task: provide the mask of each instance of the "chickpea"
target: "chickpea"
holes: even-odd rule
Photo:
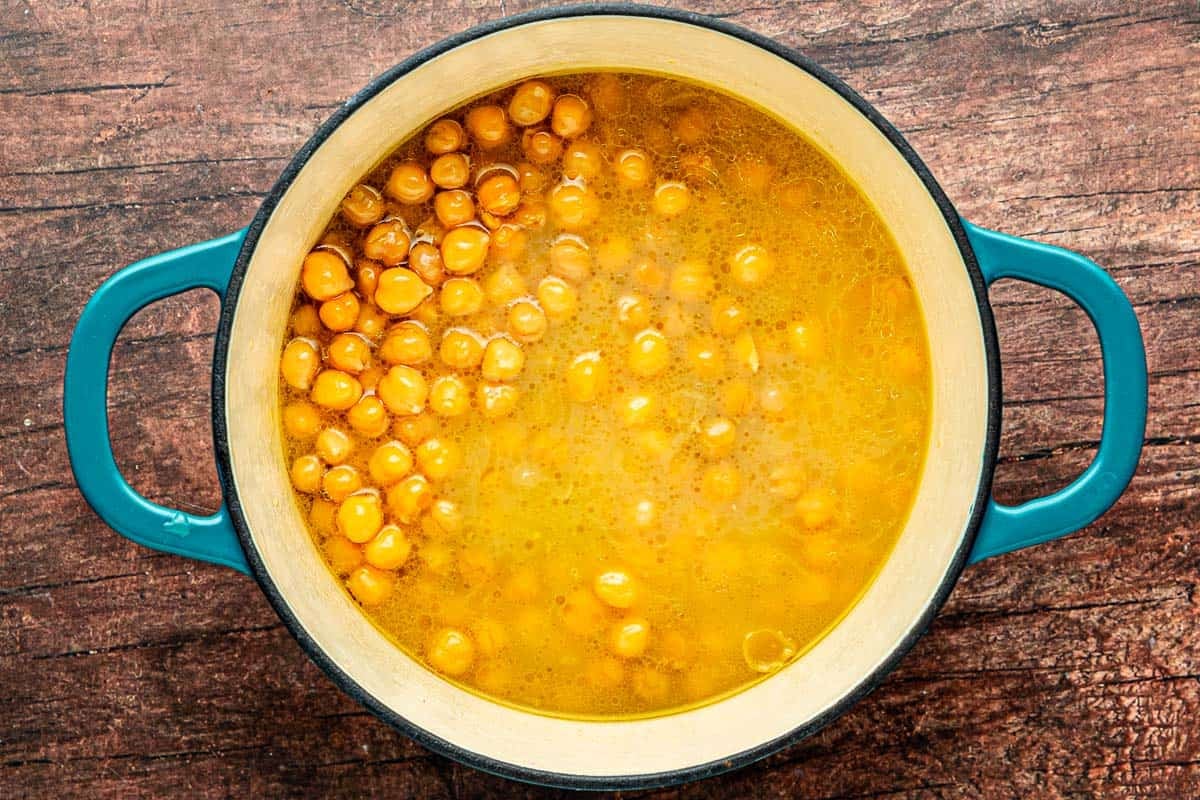
[[[657,214],[666,217],[675,217],[687,210],[690,203],[690,192],[684,183],[676,181],[665,181],[658,184],[654,193],[652,207]]]
[[[319,497],[313,499],[309,515],[309,521],[314,530],[322,535],[331,535],[336,533],[335,528],[336,505],[329,500]],[[334,468],[331,472],[342,468]]]
[[[393,440],[377,446],[368,459],[368,471],[372,480],[378,484],[385,487],[393,485],[412,471],[414,460],[411,452],[405,444],[399,441]]]
[[[703,109],[697,106],[691,106],[686,109],[676,118],[674,128],[675,134],[683,144],[691,146],[697,144],[708,136],[711,126],[710,119]]]
[[[520,342],[526,343],[536,341],[542,338],[547,330],[548,324],[546,316],[540,307],[532,300],[521,300],[512,304],[507,310],[507,328],[511,335]]]
[[[414,474],[403,479],[390,488],[387,493],[387,503],[389,508],[396,517],[404,522],[410,523],[416,521],[420,516],[433,502],[433,489],[427,478],[419,474]]]
[[[409,268],[414,272],[427,284],[432,287],[439,287],[445,278],[445,273],[440,248],[430,242],[421,241],[413,245],[409,255]]]
[[[363,388],[364,393],[369,392],[373,393],[379,381],[386,372],[386,368],[379,365],[373,365],[359,374],[358,378]]]
[[[384,193],[390,197],[404,204],[411,205],[417,205],[428,201],[433,195],[435,187],[430,177],[421,164],[415,161],[405,161],[393,169],[384,187]]]
[[[472,625],[471,631],[480,653],[486,657],[493,657],[500,653],[508,644],[509,638],[506,626],[493,619],[484,618],[477,621]]]
[[[623,420],[628,427],[639,427],[649,424],[659,414],[658,403],[654,396],[643,394],[634,394],[621,401],[620,410]]]
[[[339,370],[326,369],[318,374],[314,381],[310,395],[310,399],[317,405],[327,409],[342,411],[349,409],[359,398],[362,393],[362,387],[358,380],[352,376]]]
[[[698,302],[706,298],[714,290],[715,282],[708,268],[704,263],[691,261],[679,264],[671,273],[669,289],[672,295],[684,302]]]
[[[397,365],[391,367],[380,381],[376,389],[378,395],[390,412],[398,415],[417,414],[424,410],[428,394],[428,388],[424,376],[418,371],[408,366]]]
[[[593,590],[598,598],[610,607],[620,609],[629,609],[634,603],[637,596],[637,589],[635,581],[627,572],[620,570],[610,570],[597,575],[593,582]]]
[[[378,277],[382,270],[382,264],[366,259],[359,259],[355,265],[355,289],[361,297],[372,298],[378,284]]]
[[[572,402],[587,403],[592,402],[607,389],[609,378],[608,368],[599,352],[593,351],[576,356],[567,368],[566,378],[567,396]]]
[[[554,222],[565,231],[573,232],[584,229],[594,223],[600,213],[600,204],[597,195],[585,187],[572,183],[560,183],[549,194],[549,208]]]
[[[715,503],[727,503],[733,501],[740,494],[742,485],[740,472],[735,465],[729,462],[719,462],[706,468],[701,477],[701,493],[705,499]]]
[[[732,417],[741,416],[747,413],[753,408],[754,402],[753,390],[749,383],[743,379],[736,378],[726,382],[723,386],[720,393],[720,406],[723,414]]]
[[[378,495],[374,493],[351,494],[342,502],[337,511],[337,524],[340,533],[352,542],[360,544],[368,541],[378,533],[383,524],[383,508]]]
[[[362,549],[362,554],[368,564],[374,567],[385,570],[395,570],[402,566],[408,559],[412,550],[412,545],[401,529],[395,525],[389,524],[383,526],[374,537],[365,544]]]
[[[593,636],[605,621],[605,608],[590,591],[581,588],[574,590],[567,594],[561,608],[563,626],[569,632],[575,635],[588,637]]]
[[[537,195],[545,186],[547,178],[545,173],[529,162],[522,162],[517,165],[519,187],[524,195]]]
[[[471,109],[468,113],[466,119],[466,127],[480,149],[489,150],[497,149],[507,143],[511,135],[511,129],[503,109],[494,105],[484,105]]]
[[[432,504],[428,512],[431,520],[444,533],[457,533],[462,530],[464,519],[463,513],[457,504],[447,499],[439,499]]]
[[[338,575],[345,576],[362,564],[363,560],[362,548],[358,545],[339,535],[328,537],[323,544],[323,550],[330,565]]]
[[[803,468],[795,463],[785,463],[776,467],[769,473],[767,492],[773,495],[788,499],[796,499],[801,494],[805,476]]]
[[[426,132],[425,141],[426,150],[432,155],[442,155],[462,149],[466,143],[466,135],[461,125],[456,121],[444,117],[430,125]]]
[[[463,454],[461,448],[453,440],[433,438],[424,442],[416,448],[416,458],[418,466],[423,474],[432,480],[444,480],[461,468],[463,464]]]
[[[455,417],[466,413],[470,407],[470,391],[468,385],[462,378],[455,375],[447,375],[436,378],[430,386],[429,395],[429,407],[434,413],[447,417]]]
[[[778,384],[769,384],[763,387],[759,395],[759,404],[763,411],[769,416],[779,417],[785,414],[791,403],[790,393],[785,386]]]
[[[467,316],[477,313],[483,308],[485,301],[484,291],[477,281],[471,278],[463,277],[454,277],[444,282],[441,288],[440,303],[442,311],[451,316]]]
[[[387,413],[386,408],[380,399],[373,395],[365,395],[345,413],[347,422],[354,431],[367,438],[376,438],[383,435],[390,426],[390,419]]]
[[[490,253],[504,266],[510,266],[520,259],[526,252],[529,242],[529,233],[523,225],[515,223],[504,223],[493,232]],[[516,213],[520,213],[520,207]]]
[[[473,199],[469,193],[460,189],[438,192],[434,200],[435,213],[439,221],[444,225],[451,228],[470,222],[475,218],[475,207]]]
[[[494,170],[477,184],[476,193],[480,206],[488,213],[498,216],[506,216],[512,213],[519,206],[521,198],[521,192],[517,179],[507,172],[502,170]]]
[[[718,334],[724,336],[733,336],[739,333],[747,322],[747,313],[732,297],[722,296],[714,300],[711,309],[711,324],[714,331]]]
[[[374,304],[361,304],[360,311],[353,330],[369,339],[374,339],[380,335],[386,327],[388,319]]]
[[[320,428],[321,422],[320,411],[310,403],[305,401],[293,401],[284,406],[283,417],[285,429],[289,435],[295,438],[310,438],[315,435]]]
[[[582,140],[576,140],[569,145],[563,154],[563,173],[566,178],[573,179],[591,180],[596,178],[601,174],[603,167],[603,155],[600,147],[593,142]]]
[[[341,214],[351,224],[357,227],[363,227],[377,223],[384,216],[386,209],[384,200],[380,192],[375,188],[365,184],[358,184],[346,195],[341,204]]]
[[[336,503],[342,502],[349,496],[362,488],[362,480],[358,471],[352,466],[343,464],[331,468],[326,471],[322,481],[322,490],[329,499]],[[332,520],[331,525],[335,524],[337,520]]]
[[[353,449],[353,442],[346,433],[335,428],[325,428],[316,436],[315,447],[316,454],[326,463],[330,465],[337,465],[343,463],[349,456]]]
[[[554,101],[555,92],[548,84],[540,80],[531,80],[523,83],[517,87],[508,107],[508,115],[516,125],[524,127],[536,124],[544,120],[551,112]]]
[[[627,188],[639,188],[647,184],[652,175],[652,166],[648,155],[644,151],[634,148],[623,150],[617,154],[615,164],[618,181]]]
[[[525,358],[524,354],[519,344],[503,336],[499,336],[491,339],[487,344],[484,351],[481,367],[482,374],[485,379],[492,382],[504,382],[514,380],[523,369]]]
[[[402,219],[386,219],[371,228],[364,238],[362,246],[363,255],[369,259],[380,262],[389,267],[399,265],[407,259],[412,236]]]
[[[432,346],[426,328],[420,323],[409,320],[400,323],[390,329],[379,346],[378,354],[381,360],[390,365],[402,365],[415,366],[428,362],[433,356]]]
[[[451,328],[445,332],[439,350],[439,355],[443,363],[454,369],[468,369],[478,366],[483,358],[485,345],[481,338],[473,332],[464,328]]]
[[[529,129],[522,135],[522,149],[526,158],[534,164],[543,165],[554,163],[563,155],[563,141],[549,131]]]
[[[819,528],[829,523],[833,519],[836,507],[833,495],[827,490],[820,488],[814,488],[803,493],[796,501],[796,509],[799,520],[806,528]]]
[[[610,691],[616,689],[624,679],[624,667],[618,659],[608,656],[604,656],[590,662],[584,671],[584,680],[589,688],[598,691]]]
[[[647,529],[653,527],[658,523],[659,517],[659,511],[657,506],[652,500],[646,499],[642,499],[634,504],[631,516],[631,522],[636,528]]]
[[[670,690],[670,681],[668,677],[652,667],[646,666],[637,670],[632,676],[630,681],[634,694],[645,703],[659,704],[665,701]]]
[[[454,565],[453,552],[445,545],[439,542],[428,542],[418,551],[418,556],[427,570],[437,576],[444,577],[449,574]],[[441,610],[444,617],[453,614],[454,621],[462,621],[465,614],[465,608],[460,602],[444,603]]]
[[[475,660],[475,648],[469,636],[464,632],[451,628],[446,628],[434,633],[426,647],[426,659],[435,670],[451,677],[459,677],[469,671]]]
[[[659,291],[665,287],[668,279],[668,275],[665,269],[659,265],[653,256],[648,256],[635,263],[632,270],[632,276],[635,282],[650,291]]]
[[[648,327],[651,321],[650,304],[644,297],[635,294],[620,296],[617,301],[617,320],[621,327],[627,331],[632,332]]]
[[[707,456],[714,459],[726,457],[732,453],[736,440],[736,428],[733,422],[724,417],[710,416],[700,420],[700,442]]]
[[[738,250],[730,257],[729,262],[730,275],[737,282],[747,286],[757,286],[769,277],[774,270],[774,259],[766,249],[760,245],[751,244],[745,246]]]
[[[697,377],[707,380],[713,380],[722,376],[725,370],[724,355],[720,344],[716,338],[710,335],[703,335],[693,339],[688,343],[687,356],[689,366]]]
[[[810,321],[793,321],[788,328],[788,341],[791,351],[803,361],[811,362],[819,359],[824,355],[826,348],[823,330]]]
[[[456,275],[465,275],[474,273],[482,267],[487,257],[491,236],[487,231],[476,227],[468,226],[453,229],[446,234],[441,245],[441,255],[444,268],[449,272]]]
[[[610,273],[615,273],[625,268],[632,257],[632,243],[629,237],[622,234],[611,234],[602,240],[596,250],[596,264],[600,269]]]
[[[549,253],[551,274],[576,283],[583,283],[592,273],[592,260],[587,243],[581,238],[572,234],[563,234],[556,238],[552,244]]]
[[[483,416],[489,419],[493,419],[509,415],[514,411],[519,397],[519,393],[516,387],[506,384],[480,383],[477,388],[477,395],[476,402]]]
[[[348,291],[354,287],[354,283],[349,274],[346,261],[337,253],[326,250],[315,250],[307,255],[302,263],[301,280],[304,291],[314,300],[322,302]]]
[[[431,296],[424,301],[409,313],[409,319],[425,326],[428,328],[438,326],[440,322],[441,313],[438,299]]]
[[[636,658],[644,653],[648,645],[650,628],[648,623],[644,618],[636,617],[627,617],[615,625],[612,631],[610,643],[614,654],[622,658]]]
[[[551,121],[551,127],[555,134],[565,139],[571,139],[581,135],[590,127],[592,120],[592,112],[588,103],[582,98],[573,94],[563,94],[555,101],[552,112]]]
[[[433,289],[411,270],[403,267],[397,267],[383,271],[379,277],[379,284],[374,297],[376,305],[387,313],[396,315],[410,313],[432,294]]]
[[[430,166],[430,178],[436,186],[442,189],[460,189],[466,185],[470,176],[470,163],[468,157],[464,154],[455,152],[443,154],[434,160]]]
[[[578,291],[564,280],[555,276],[548,276],[539,283],[537,291],[537,299],[546,315],[551,321],[560,322],[570,318],[575,314],[578,306]]]
[[[360,305],[358,298],[351,292],[346,292],[321,304],[319,311],[320,318],[325,327],[332,331],[341,332],[352,330],[357,321]]]
[[[324,474],[324,465],[318,456],[310,454],[298,457],[293,461],[290,472],[291,479],[294,486],[298,491],[308,494],[315,494],[320,488],[322,478]]]
[[[348,589],[358,602],[365,606],[374,606],[382,604],[393,593],[395,578],[389,573],[368,565],[363,565],[352,571],[346,580],[346,585]]]
[[[317,310],[312,305],[305,303],[298,306],[291,316],[289,323],[292,333],[298,337],[315,337],[322,332],[322,327]]]
[[[673,338],[683,337],[688,331],[690,326],[690,315],[686,315],[681,304],[677,301],[672,301],[665,306],[662,313],[662,321],[659,327],[666,336]]]
[[[423,412],[419,414],[400,417],[393,422],[392,430],[393,436],[403,443],[413,447],[433,435],[438,427],[437,420],[431,412]]]
[[[757,373],[760,367],[760,360],[757,345],[751,330],[744,330],[735,337],[733,348],[734,358],[740,365],[749,370],[752,374]]]
[[[304,338],[297,338],[290,341],[285,347],[281,359],[280,372],[285,382],[291,387],[300,391],[306,391],[310,389],[320,366],[320,357],[316,346],[312,341]]]
[[[670,365],[670,346],[665,336],[659,331],[649,328],[636,334],[630,344],[628,359],[630,369],[636,374],[642,377],[652,377],[661,373]]]

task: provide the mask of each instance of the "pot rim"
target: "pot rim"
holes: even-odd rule
[[[924,163],[903,136],[873,106],[833,74],[799,52],[763,35],[721,19],[694,12],[629,3],[603,3],[538,9],[483,23],[435,42],[377,76],[339,107],[300,149],[270,189],[249,227],[230,279],[217,326],[212,383],[212,425],[219,480],[230,515],[253,576],[283,623],[307,654],[339,688],[398,731],[433,752],[494,775],[537,785],[584,790],[634,790],[656,788],[698,780],[740,769],[815,734],[875,689],[925,633],[963,571],[987,506],[998,451],[1001,414],[1001,375],[998,343],[986,283],[957,212]],[[897,149],[931,195],[951,231],[969,275],[982,327],[988,383],[985,447],[972,511],[957,549],[937,589],[921,616],[886,659],[854,688],[823,713],[777,738],[713,762],[653,773],[600,776],[563,773],[528,768],[464,749],[418,726],[375,699],[344,672],[304,630],[264,566],[251,536],[232,477],[225,398],[225,375],[234,314],[245,274],[261,233],[284,194],[318,148],[352,114],[396,80],[439,55],[493,33],[541,21],[591,16],[620,16],[653,18],[706,28],[734,37],[771,53],[824,83],[869,120]]]

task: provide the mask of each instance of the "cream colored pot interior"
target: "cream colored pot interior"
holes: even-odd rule
[[[265,225],[239,296],[229,344],[226,401],[232,475],[255,546],[280,593],[309,636],[362,689],[412,723],[465,750],[518,767],[585,776],[648,774],[721,760],[786,734],[835,705],[893,653],[931,602],[968,524],[985,449],[987,379],[984,342],[974,294],[950,231],[925,187],[895,148],[856,109],[815,78],[768,52],[726,34],[674,21],[616,16],[594,16],[544,21],[488,35],[433,59],[399,79],[360,108],[317,149]],[[935,381],[933,432],[928,466],[910,522],[878,579],[842,623],[803,657],[777,675],[722,702],[682,714],[631,722],[575,722],[521,712],[470,695],[435,676],[396,648],[364,618],[325,567],[302,524],[282,460],[276,377],[278,354],[301,261],[350,187],[403,139],[448,108],[530,74],[620,68],[673,74],[726,90],[767,110],[811,138],[848,171],[877,206],[908,261],[929,325]]]

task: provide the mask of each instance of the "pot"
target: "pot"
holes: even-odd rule
[[[146,546],[232,567],[254,576],[296,640],[339,686],[387,721],[428,748],[489,772],[532,782],[578,788],[640,788],[681,782],[735,769],[814,733],[875,687],[923,632],[968,563],[1070,533],[1090,523],[1116,500],[1134,473],[1145,428],[1147,369],[1138,322],[1127,299],[1107,274],[1080,254],[979,228],[959,218],[934,178],[900,134],[872,106],[824,69],[769,39],[708,17],[661,9],[621,5],[542,10],[484,25],[435,45],[380,76],[333,115],[288,165],[247,230],[152,257],[119,271],[96,291],[81,315],[67,358],[63,412],[71,461],[80,490],[99,515],[118,532]],[[478,697],[441,679],[398,649],[367,620],[323,563],[294,502],[283,457],[277,379],[278,358],[302,258],[355,181],[415,130],[451,107],[529,75],[595,69],[657,72],[731,92],[798,129],[834,159],[875,203],[906,261],[927,322],[933,374],[932,432],[925,469],[909,521],[877,578],[845,618],[809,651],[768,680],[707,706],[656,718],[603,722],[562,719],[518,710]],[[156,505],[139,496],[120,475],[110,448],[106,411],[107,370],[114,341],[125,321],[149,302],[196,287],[210,288],[223,299],[212,372],[213,432],[225,504],[207,518]],[[1104,358],[1104,429],[1095,461],[1065,489],[1015,507],[999,505],[990,495],[1001,417],[1001,368],[987,286],[1005,276],[1057,289],[1082,306],[1096,326]]]

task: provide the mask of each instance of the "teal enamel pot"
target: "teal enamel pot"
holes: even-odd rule
[[[146,546],[231,567],[254,577],[299,643],[336,683],[388,723],[435,751],[490,772],[530,782],[580,788],[641,788],[697,779],[740,767],[814,733],[871,690],[914,644],[969,563],[1078,531],[1111,507],[1132,477],[1139,455],[1146,415],[1147,377],[1142,337],[1131,305],[1111,278],[1089,259],[1062,249],[985,230],[961,219],[915,152],[877,110],[823,68],[768,39],[708,17],[638,6],[591,6],[532,12],[485,25],[441,42],[383,74],[333,114],[286,168],[248,229],[149,258],[117,272],[95,292],[80,317],[67,360],[63,409],[71,461],[80,490],[99,515],[118,532]],[[651,719],[602,722],[550,718],[493,703],[441,680],[395,647],[368,622],[321,561],[293,501],[282,453],[276,370],[300,263],[351,186],[405,138],[451,107],[529,75],[600,69],[654,72],[705,84],[747,100],[800,132],[842,167],[876,206],[905,260],[926,319],[933,375],[931,443],[911,516],[875,581],[844,619],[806,653],[764,682],[707,706]],[[139,496],[120,475],[110,449],[105,384],[113,344],[123,324],[146,304],[195,287],[212,289],[222,300],[212,373],[213,431],[225,504],[207,518],[158,505]],[[1101,344],[1105,382],[1103,433],[1093,462],[1067,488],[1018,506],[999,505],[990,495],[1001,417],[1001,364],[986,288],[1006,276],[1052,288],[1078,302],[1093,322]]]

